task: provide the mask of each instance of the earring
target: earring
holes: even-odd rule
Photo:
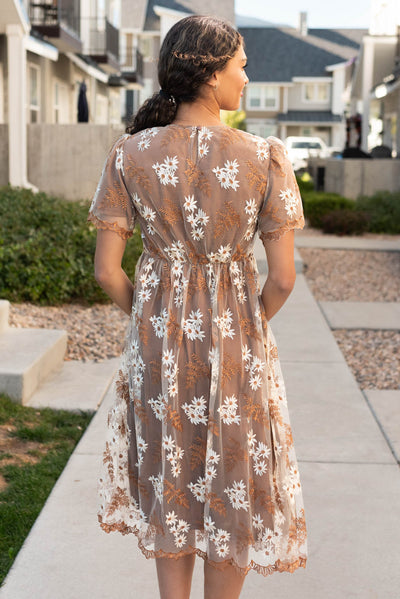
[[[215,84],[214,86],[214,90],[217,90],[218,84]]]

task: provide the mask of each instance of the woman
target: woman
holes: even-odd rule
[[[161,89],[145,102],[126,131],[110,149],[88,218],[99,229],[95,259],[95,279],[118,306],[130,316],[121,366],[115,386],[115,403],[108,416],[108,432],[99,487],[101,501],[98,516],[102,530],[135,533],[144,556],[155,558],[161,599],[188,599],[196,553],[204,559],[205,598],[238,598],[246,575],[251,568],[264,575],[277,571],[291,571],[306,564],[306,531],[301,489],[276,345],[268,322],[288,298],[295,281],[293,229],[304,227],[301,198],[283,143],[275,137],[264,139],[223,125],[219,109],[236,110],[247,81],[243,38],[229,23],[212,17],[190,16],[176,23],[166,35],[160,51],[158,73]],[[126,243],[137,221],[140,225],[144,247],[132,283],[120,266]],[[253,247],[256,230],[264,243],[270,272],[261,294]]]

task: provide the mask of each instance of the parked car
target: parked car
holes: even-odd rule
[[[290,136],[285,139],[285,144],[288,152],[288,156],[292,164],[295,171],[307,167],[307,160],[311,157],[318,157],[325,158],[332,155],[332,153],[330,149],[320,137],[308,137]]]

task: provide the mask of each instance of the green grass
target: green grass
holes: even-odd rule
[[[5,460],[14,456],[11,450],[0,453],[0,472],[9,485],[0,494],[0,584],[2,583],[24,541],[79,440],[91,420],[93,413],[81,411],[77,413],[61,410],[53,410],[49,408],[38,409],[22,406],[13,402],[5,394],[0,394],[0,425],[7,425],[13,429],[9,434],[23,443],[40,442],[44,447],[29,449],[25,453],[39,460],[34,464],[26,463],[4,464]]]

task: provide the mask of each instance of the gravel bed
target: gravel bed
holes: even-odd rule
[[[332,332],[349,366],[361,389],[400,389],[400,331],[376,330],[349,330],[339,329]]]
[[[41,307],[26,303],[10,304],[10,312],[9,325],[15,327],[65,329],[69,335],[65,360],[93,360],[99,362],[121,355],[122,347],[129,318],[122,310],[113,304],[97,304],[87,307],[76,304],[66,304],[55,307]]]
[[[313,249],[309,248],[298,248],[304,262],[306,279],[315,298],[319,301],[361,301],[368,302],[379,301],[396,302],[400,301],[400,252]]]

